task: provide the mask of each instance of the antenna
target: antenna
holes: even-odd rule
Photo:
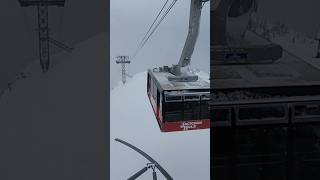
[[[157,162],[147,154],[138,148],[132,145],[127,142],[117,138],[116,137],[115,141],[119,142],[127,146],[140,154],[148,160],[151,162],[149,163],[148,163],[146,167],[143,168],[139,171],[129,178],[127,179],[130,180],[134,180],[136,179],[144,173],[149,169],[151,168],[153,171],[153,180],[157,180],[156,168],[160,171],[167,180],[173,180],[173,179],[163,167]]]
[[[129,60],[129,56],[117,56],[116,59],[117,59],[116,62],[117,64],[121,64],[122,68],[122,81],[124,85],[126,82],[126,74],[127,76],[126,69],[126,64],[130,64],[132,62]]]

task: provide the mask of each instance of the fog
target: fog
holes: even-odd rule
[[[127,55],[132,56],[138,45],[159,11],[165,1],[153,0],[138,0],[140,1],[126,0],[120,1],[112,0],[110,6],[110,73],[111,89],[121,78],[121,67],[115,63],[115,56],[120,55]],[[177,2],[171,11],[144,47],[134,59],[131,59],[132,63],[128,67],[128,74],[132,75],[140,72],[145,71],[149,68],[159,67],[165,65],[170,65],[178,63],[187,36],[189,21],[190,1],[177,1]],[[209,58],[210,34],[209,36],[210,26],[210,6],[208,2],[203,9],[199,37],[192,57],[191,66],[200,69],[209,73]]]

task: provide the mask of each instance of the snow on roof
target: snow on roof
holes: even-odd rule
[[[154,76],[157,81],[163,90],[186,90],[201,89],[205,90],[210,88],[210,82],[208,77],[209,77],[206,73],[201,71],[194,74],[197,75],[198,75],[198,80],[194,82],[177,82],[169,81],[168,78],[170,76],[174,76],[170,73],[166,72],[162,72],[150,71],[152,70],[148,71],[151,72]]]

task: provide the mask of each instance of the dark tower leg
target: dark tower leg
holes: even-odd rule
[[[47,72],[49,68],[50,64],[50,61],[49,56],[50,58],[49,51],[49,37],[48,18],[48,6],[46,5],[39,5],[37,6],[38,10],[38,23],[39,41],[39,48],[40,62],[43,72]]]
[[[318,45],[316,58],[320,58],[320,39],[316,39],[318,40]]]

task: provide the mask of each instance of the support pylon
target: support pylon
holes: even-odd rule
[[[50,64],[50,47],[49,43],[50,41],[48,21],[48,6],[57,6],[61,7],[65,5],[65,0],[19,0],[20,5],[23,7],[31,6],[35,6],[37,7],[38,15],[38,26],[39,46],[39,50],[40,62],[42,69],[43,72],[47,72],[49,68]]]
[[[124,85],[126,82],[126,75],[127,77],[126,68],[126,64],[130,64],[132,62],[129,60],[129,56],[119,56],[115,57],[117,58],[116,62],[117,64],[121,64],[122,68],[122,81]]]

